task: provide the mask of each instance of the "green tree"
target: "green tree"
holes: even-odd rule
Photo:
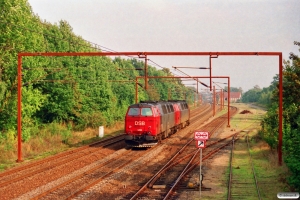
[[[135,59],[121,59],[120,57],[113,59],[106,57],[74,57],[70,56],[60,57],[33,56],[31,57],[23,57],[22,64],[22,114],[23,118],[22,123],[24,137],[26,141],[36,134],[33,129],[46,124],[50,125],[54,122],[72,125],[79,129],[101,125],[112,125],[118,120],[122,120],[129,105],[135,103],[135,76],[145,76],[145,62]],[[42,20],[34,14],[26,0],[1,0],[0,5],[1,10],[0,17],[0,106],[0,133],[15,133],[17,117],[17,56],[19,52],[84,52],[99,51],[93,45],[74,33],[70,24],[66,21],[62,20],[54,24]],[[140,79],[137,83],[143,87],[138,87],[139,100],[168,100],[168,90],[173,91],[177,90],[181,91],[172,95],[172,98],[183,99],[183,91],[188,91],[178,78],[171,81],[164,79],[148,79],[149,89],[145,90],[144,80]],[[152,66],[148,65],[148,76],[171,76],[171,72],[167,69],[158,70]],[[132,80],[126,84],[110,82],[108,80]],[[6,137],[1,134],[0,138]]]
[[[251,89],[244,93],[242,97],[242,102],[247,103],[258,102],[260,95],[261,90],[259,86],[257,86],[257,85],[252,88],[254,89]]]
[[[300,85],[300,60],[298,56],[292,53],[291,52],[290,57],[291,61],[284,61],[283,84],[283,146],[284,158],[285,162],[289,169],[291,173],[289,180],[290,184],[294,186],[300,192],[300,151],[299,147],[300,141],[300,93],[299,89]],[[262,122],[262,129],[261,134],[264,139],[273,147],[277,144],[278,130],[278,96],[279,92],[278,87],[278,82],[277,82],[276,87],[273,93],[274,95],[272,98],[272,104]],[[300,47],[299,41],[294,43]],[[278,80],[278,75],[273,79]],[[276,83],[274,80],[273,84]]]
[[[1,34],[0,39],[0,111],[0,131],[12,129],[12,130],[16,129],[17,101],[17,54],[20,52],[29,52],[44,51],[44,37],[36,32],[41,30],[39,18],[33,14],[29,5],[26,0],[2,0],[0,4],[1,13],[0,14],[0,30]],[[44,100],[46,96],[41,93],[31,86],[31,82],[44,74],[44,70],[32,70],[28,67],[38,67],[46,61],[42,58],[37,59],[29,58],[23,58],[23,83],[25,83],[25,87],[28,86],[24,91],[23,100],[24,115],[29,117],[29,118],[24,121],[24,127],[31,125],[33,120],[29,120],[30,117],[34,111],[39,109],[41,105],[40,102],[34,101],[25,105],[24,102],[28,102],[33,96],[38,99]]]

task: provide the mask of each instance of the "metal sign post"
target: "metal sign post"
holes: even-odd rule
[[[201,187],[202,177],[201,173],[202,161],[202,148],[200,148],[200,169],[199,182],[199,186],[200,198],[201,200]]]
[[[200,200],[201,198],[201,188],[202,176],[201,172],[202,164],[202,149],[205,148],[206,144],[206,140],[210,139],[209,138],[209,132],[203,131],[195,131],[194,134],[194,139],[196,140],[196,144],[197,148],[200,148],[200,168],[199,172],[200,170],[199,179],[199,188]]]

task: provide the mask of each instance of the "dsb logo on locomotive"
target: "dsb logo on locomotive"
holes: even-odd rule
[[[144,126],[145,125],[145,121],[135,121],[135,125],[139,125]]]

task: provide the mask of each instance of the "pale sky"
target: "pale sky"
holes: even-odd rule
[[[288,59],[290,51],[299,55],[299,51],[293,41],[300,41],[300,0],[294,0],[160,0],[55,0],[28,0],[34,12],[43,20],[53,23],[57,23],[61,20],[66,20],[73,28],[74,33],[89,41],[116,51],[130,51],[135,52],[164,51],[173,52],[177,51],[226,52],[230,51],[239,52],[260,52],[267,51],[283,53],[283,59]],[[278,71],[278,57],[265,57],[261,56],[251,57],[219,57],[212,60],[212,76],[230,76],[232,87],[242,87],[244,92],[258,85],[262,88],[269,86]],[[184,75],[173,70],[172,66],[201,67],[209,67],[209,57],[204,56],[198,57],[148,57],[160,66],[169,68],[178,75]],[[183,69],[181,70],[190,75],[199,76],[209,76],[209,70]],[[227,80],[215,79],[216,82],[226,82]],[[209,79],[200,80],[209,85]],[[157,66],[150,62],[151,66]]]

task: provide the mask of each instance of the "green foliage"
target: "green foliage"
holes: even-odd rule
[[[244,93],[242,97],[242,102],[247,103],[258,103],[265,106],[271,106],[274,90],[278,81],[277,80],[277,75],[274,79],[273,83],[268,87],[261,89],[257,86],[253,86],[255,87]]]
[[[284,160],[290,171],[291,175],[289,179],[289,183],[298,191],[300,191],[300,151],[299,147],[300,141],[300,93],[299,89],[300,85],[300,58],[291,52],[290,57],[291,61],[284,61],[283,84],[283,144]],[[267,113],[262,122],[262,126],[261,135],[268,143],[272,148],[276,148],[278,133],[278,96],[279,92],[278,87],[278,76],[276,76],[270,88],[273,88],[271,100],[271,105]],[[300,46],[300,43],[295,42],[296,45]]]
[[[260,97],[261,89],[260,90],[259,86],[254,86],[254,88],[249,90],[242,95],[242,102],[247,103],[258,102],[258,101]]]
[[[25,142],[42,133],[38,131],[40,127],[48,127],[49,134],[62,136],[62,140],[68,142],[71,132],[71,127],[67,128],[61,125],[72,124],[73,129],[82,130],[88,127],[96,128],[101,125],[112,126],[117,120],[124,120],[124,116],[129,105],[135,103],[135,81],[137,76],[145,76],[145,63],[137,59],[125,59],[118,57],[112,59],[108,57],[77,56],[71,57],[57,57],[34,56],[30,57],[22,57],[22,138]],[[0,4],[1,11],[0,16],[0,131],[0,140],[14,140],[10,136],[16,137],[16,131],[10,130],[17,130],[17,66],[18,52],[88,52],[97,51],[91,44],[75,34],[70,24],[66,21],[60,21],[54,24],[42,20],[32,12],[31,8],[26,0],[2,0]],[[179,80],[166,81],[166,79],[148,79],[149,90],[144,89],[145,80],[141,78],[137,81],[142,87],[138,86],[138,100],[151,100],[183,99],[186,92],[190,102],[194,92],[189,91]],[[157,76],[172,75],[168,69],[158,70],[148,64],[148,76]],[[130,81],[132,82],[109,82],[114,80]]]
[[[15,134],[16,133],[15,130],[8,130],[6,133],[4,140],[5,150],[8,151],[14,150]]]
[[[299,147],[300,141],[300,133],[299,135],[300,129],[292,129],[289,124],[287,124],[283,135],[283,150],[285,154],[284,160],[289,169],[291,173],[291,175],[289,178],[289,183],[295,187],[299,192],[300,190],[300,151]],[[299,116],[296,120],[300,126],[300,117]]]
[[[60,133],[62,138],[62,142],[66,144],[70,143],[69,142],[69,138],[70,139],[72,134],[71,131],[72,130],[66,129],[64,131],[63,129]]]
[[[89,127],[94,128],[96,128],[100,126],[104,126],[108,124],[107,123],[105,119],[101,113],[99,112],[94,112],[92,113],[83,113],[81,116],[79,123],[75,126],[75,130],[83,130]]]
[[[278,107],[276,103],[273,103],[271,107],[269,109],[267,113],[263,119],[261,123],[262,129],[260,132],[260,136],[269,144],[272,149],[276,148],[276,147],[278,143]]]

